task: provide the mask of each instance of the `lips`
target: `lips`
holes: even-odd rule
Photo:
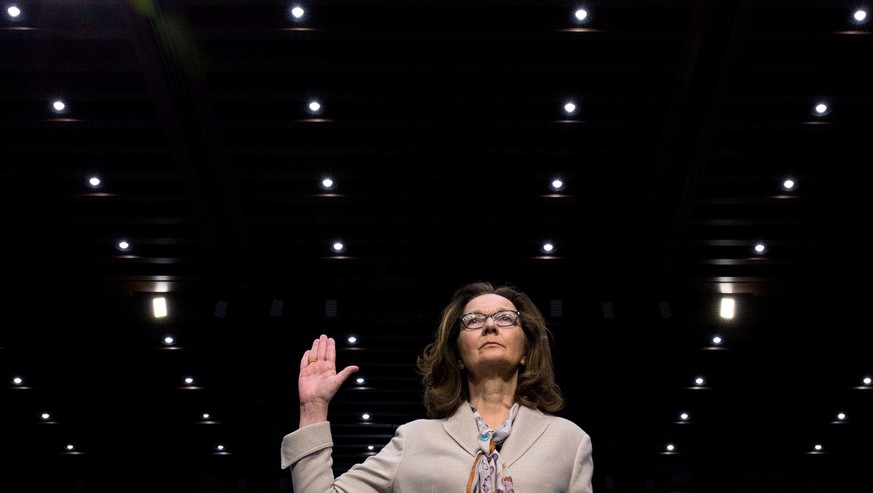
[[[504,347],[499,343],[495,341],[489,341],[480,346],[480,350],[481,348],[494,347]]]

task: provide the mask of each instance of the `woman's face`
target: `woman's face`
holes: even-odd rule
[[[515,372],[525,354],[525,337],[520,318],[516,318],[516,308],[508,299],[496,294],[484,294],[470,300],[464,308],[463,314],[481,314],[487,316],[480,328],[466,328],[462,325],[458,339],[458,347],[462,361],[470,374],[477,378],[502,375],[509,375]],[[475,321],[469,325],[477,326]]]

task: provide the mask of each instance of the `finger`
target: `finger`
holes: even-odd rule
[[[335,364],[336,358],[336,343],[334,338],[328,338],[326,346],[325,361],[331,362]]]
[[[309,363],[310,354],[312,354],[310,350],[306,350],[303,354],[303,355],[300,362],[300,368],[301,370],[307,367]]]
[[[329,338],[326,335],[322,334],[318,341],[317,350],[314,357],[315,357],[320,361],[326,360],[326,356]]]
[[[321,339],[317,338],[313,341],[309,356],[313,358],[316,358],[318,353],[318,349],[320,344],[320,340]]]
[[[351,375],[359,370],[359,367],[355,365],[350,365],[341,370],[337,375],[341,380],[339,381],[343,382]]]

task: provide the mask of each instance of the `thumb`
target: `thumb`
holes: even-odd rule
[[[359,367],[355,365],[349,365],[339,372],[337,375],[341,380],[341,381],[345,381],[350,375],[358,371]]]

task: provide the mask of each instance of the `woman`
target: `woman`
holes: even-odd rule
[[[428,417],[398,426],[393,439],[379,452],[334,479],[332,468],[332,436],[327,418],[328,404],[345,380],[359,368],[351,364],[337,373],[335,340],[322,334],[302,356],[298,384],[300,404],[300,428],[284,437],[281,451],[283,468],[291,467],[294,493],[346,492],[351,493],[387,492],[404,493],[440,492],[491,493],[591,493],[593,466],[590,436],[571,421],[551,414],[563,408],[564,400],[555,382],[549,333],[542,314],[527,295],[510,286],[497,287],[483,281],[459,288],[443,311],[435,340],[427,346],[416,362],[424,387],[424,402]]]

